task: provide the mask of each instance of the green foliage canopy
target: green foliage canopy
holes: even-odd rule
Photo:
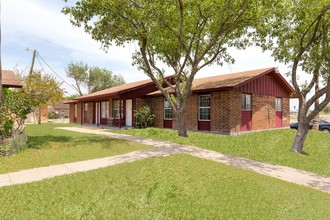
[[[330,18],[330,4],[329,0],[282,0],[275,3],[276,8],[273,9],[274,14],[266,19],[263,26],[259,26],[258,29],[262,40],[261,46],[265,49],[270,49],[274,58],[279,61],[290,65],[291,69],[290,73],[292,83],[299,99],[299,108],[298,117],[299,125],[297,134],[291,150],[298,153],[306,153],[302,150],[309,128],[309,124],[315,117],[330,101]],[[304,72],[311,75],[312,79],[301,86],[299,83],[299,76]],[[319,79],[323,79],[323,88],[319,87]],[[318,100],[324,95],[324,99],[318,104]],[[316,88],[313,93],[312,88]],[[311,106],[315,106],[312,111]]]
[[[72,62],[68,64],[66,72],[68,77],[72,78],[76,81],[74,87],[81,97],[83,94],[82,89],[85,88],[87,89],[88,93],[91,93],[116,86],[121,85],[125,83],[124,79],[121,75],[112,73],[113,72],[104,68],[94,67],[90,67],[82,62],[78,62],[76,63]]]
[[[34,107],[38,107],[45,104],[52,104],[63,99],[64,94],[64,90],[60,87],[62,85],[56,81],[54,77],[48,74],[41,74],[41,72],[40,71],[36,71],[29,75],[21,77],[21,79],[24,85],[23,88],[26,97]]]
[[[259,24],[260,18],[266,15],[269,11],[265,9],[274,1],[242,0],[180,0],[162,1],[140,0],[102,0],[98,1],[90,0],[77,1],[75,6],[63,8],[63,13],[71,15],[71,22],[78,27],[83,26],[86,32],[91,34],[92,38],[102,43],[106,51],[112,44],[123,46],[128,43],[137,44],[137,49],[132,56],[134,65],[148,75],[169,101],[178,122],[179,135],[187,136],[183,120],[183,114],[187,100],[191,94],[192,82],[197,72],[206,66],[216,63],[221,65],[225,62],[230,63],[234,62],[228,51],[228,47],[244,48],[251,43],[247,36],[249,28]],[[172,70],[167,75],[173,74],[173,82],[165,78],[164,64]],[[175,95],[171,98],[167,90],[163,89],[164,83],[175,91]]]

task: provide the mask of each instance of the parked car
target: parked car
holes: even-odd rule
[[[323,132],[330,132],[330,122],[324,120],[320,120],[319,123],[319,130]],[[290,126],[291,129],[298,129],[298,122],[293,122],[295,123],[291,123]],[[309,127],[309,129],[312,129],[313,125],[313,122],[310,122]]]

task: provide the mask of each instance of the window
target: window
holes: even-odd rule
[[[282,111],[282,99],[280,98],[275,98],[275,111]]]
[[[199,98],[199,120],[204,121],[206,121],[210,120],[210,95],[200,95]]]
[[[119,117],[120,113],[120,111],[119,106],[120,108],[119,100],[113,100],[113,106],[112,108],[113,118],[117,119],[121,118],[122,120],[123,116],[123,100],[121,100],[121,117]]]
[[[164,100],[164,119],[172,120],[172,109],[169,102],[165,99]]]
[[[87,118],[88,116],[88,103],[84,103],[84,118]]]
[[[108,118],[109,116],[109,103],[108,101],[104,101],[102,102],[101,103],[101,118]]]
[[[242,94],[242,98],[241,109],[244,110],[251,111],[251,95],[249,94]]]
[[[77,109],[77,104],[74,104],[74,118],[77,118],[78,116],[78,115],[77,112],[78,114]]]

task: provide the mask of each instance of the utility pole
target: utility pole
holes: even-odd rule
[[[33,53],[32,60],[30,69],[29,74],[30,77],[32,75],[35,61],[36,53],[37,52],[34,48]],[[38,122],[38,124],[41,124],[41,111],[42,109],[40,105],[39,107]],[[34,112],[34,121],[35,119],[35,114],[36,110],[34,108],[33,114]],[[30,50],[28,47],[27,50]]]
[[[32,61],[29,74],[30,76],[33,72],[34,65],[36,54],[36,50],[33,51]]]

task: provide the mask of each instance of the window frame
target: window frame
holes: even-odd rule
[[[283,98],[277,97],[275,99],[275,111],[278,112],[282,112],[282,99]]]
[[[104,119],[109,118],[109,101],[101,101],[101,118]]]
[[[241,94],[241,110],[244,111],[252,111],[252,95],[250,94]],[[246,101],[249,100],[249,103]],[[246,98],[249,97],[248,99]]]
[[[123,102],[122,98],[120,101],[122,102],[120,104],[119,99],[113,99],[112,102],[112,118],[117,119],[123,119],[123,112],[124,114],[123,110],[124,110]],[[116,103],[118,102],[118,104],[114,104]],[[120,112],[120,108],[121,106],[121,110]],[[120,114],[121,111],[121,116]],[[116,111],[116,115],[115,113]]]
[[[173,120],[173,112],[172,108],[169,103],[167,99],[165,97],[164,99],[164,113],[163,117],[164,115],[163,119],[166,120]],[[166,103],[168,103],[168,107],[166,107]],[[170,115],[167,114],[169,114],[172,116],[170,117],[166,117]]]
[[[210,94],[206,94],[202,95],[199,95],[198,98],[198,121],[210,121],[211,119],[211,98]],[[209,119],[201,119],[201,110],[203,109],[208,109],[209,111]],[[201,106],[201,98],[203,97],[208,97],[209,101],[209,106]]]
[[[84,117],[85,119],[88,118],[88,102],[85,102],[84,105]]]
[[[77,118],[78,116],[78,107],[76,103],[74,105],[74,118]]]

